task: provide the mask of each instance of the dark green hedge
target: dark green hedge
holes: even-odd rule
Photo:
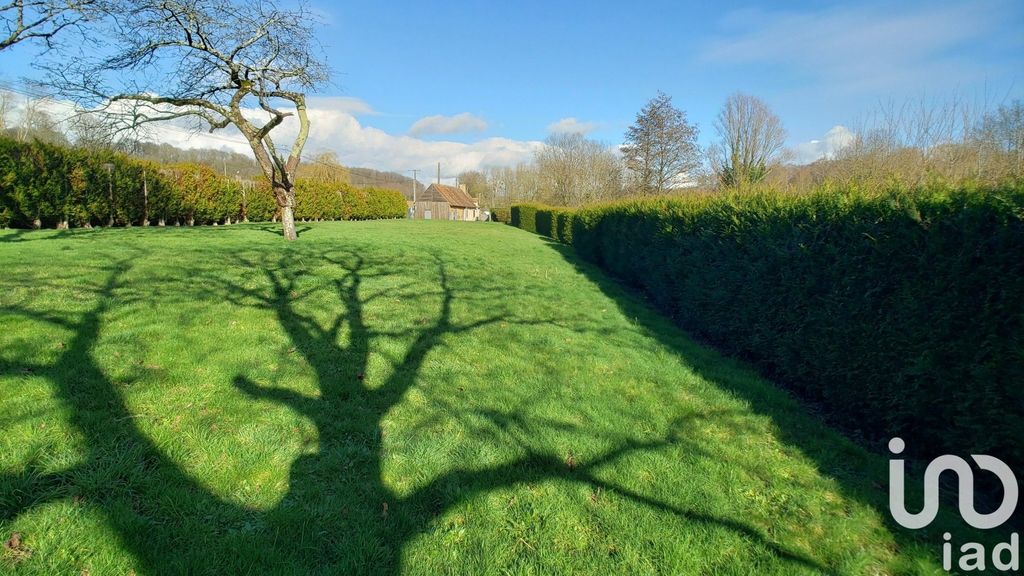
[[[497,222],[510,223],[510,208],[501,207],[491,208],[491,220]]]
[[[579,255],[644,292],[684,327],[757,364],[800,395],[825,406],[843,426],[880,441],[899,434],[918,455],[988,452],[1020,466],[1024,459],[1024,186],[991,190],[929,191],[875,194],[831,192],[799,197],[767,194],[689,199],[652,199],[585,208],[577,211],[520,206],[520,228],[538,231],[554,220],[549,236],[574,246]]]
[[[59,147],[36,142],[26,143],[0,137],[0,227],[51,227],[63,224],[73,227],[108,224],[112,215],[115,225],[138,225],[147,219],[153,223],[210,224],[241,220],[270,221],[278,209],[268,184],[262,183],[249,189],[233,179],[222,177],[211,167],[195,164],[160,165],[111,152]],[[401,193],[394,190],[331,185],[301,182],[296,187],[296,218],[307,220],[352,220],[405,217],[406,203]]]
[[[510,224],[541,235],[547,236],[564,243],[571,244],[572,234],[572,218],[575,213],[573,209],[553,207],[533,204],[513,205],[510,210]]]

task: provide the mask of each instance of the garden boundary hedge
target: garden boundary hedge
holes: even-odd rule
[[[1024,185],[991,189],[893,191],[881,193],[823,191],[803,196],[771,194],[634,200],[573,210],[522,204],[511,209],[511,224],[573,246],[579,255],[629,285],[639,289],[683,327],[752,362],[799,395],[827,408],[833,421],[870,439],[905,438],[910,456],[989,453],[1021,469],[1024,464]]]
[[[212,167],[196,164],[164,165],[109,151],[61,147],[37,142],[23,143],[0,137],[0,227],[77,227],[107,225],[125,226],[148,223],[210,224],[242,221],[270,221],[276,216],[277,206],[268,184],[261,182],[253,186],[219,175]],[[300,220],[357,220],[405,217],[406,201],[400,192],[388,189],[362,188],[300,180],[296,187],[295,217]]]

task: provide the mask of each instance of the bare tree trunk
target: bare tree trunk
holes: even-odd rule
[[[297,235],[295,226],[294,211],[295,196],[293,187],[277,186],[274,190],[275,197],[280,209],[283,235],[287,241],[297,240]]]
[[[284,206],[282,209],[282,228],[285,239],[291,241],[297,239],[293,210],[291,206]]]
[[[143,217],[142,226],[146,227],[150,225],[150,219],[148,201],[148,184],[147,175],[145,170],[143,170],[143,188],[144,202]]]

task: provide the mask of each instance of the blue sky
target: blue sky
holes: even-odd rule
[[[610,145],[618,144],[636,113],[658,90],[666,91],[700,128],[702,144],[714,139],[713,119],[726,97],[738,89],[763,98],[778,114],[789,131],[789,145],[811,156],[825,149],[812,146],[837,125],[853,126],[882,101],[956,97],[989,107],[1024,96],[1024,1],[990,0],[967,2],[631,2],[384,2],[365,0],[337,3],[319,0],[312,5],[325,19],[319,35],[336,76],[312,104],[320,111],[310,147],[314,150],[334,149],[345,163],[388,169],[426,169],[441,160],[447,172],[524,160],[555,126],[583,132]],[[14,54],[0,57],[0,73],[8,77],[24,66],[10,60]],[[177,139],[179,145],[226,145],[227,140]]]

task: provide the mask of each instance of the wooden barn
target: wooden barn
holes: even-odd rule
[[[409,213],[412,218],[421,219],[443,219],[465,221],[471,221],[478,220],[480,216],[480,209],[476,201],[468,195],[466,191],[459,187],[436,184],[432,184],[424,191],[417,193],[415,202],[409,201]]]

